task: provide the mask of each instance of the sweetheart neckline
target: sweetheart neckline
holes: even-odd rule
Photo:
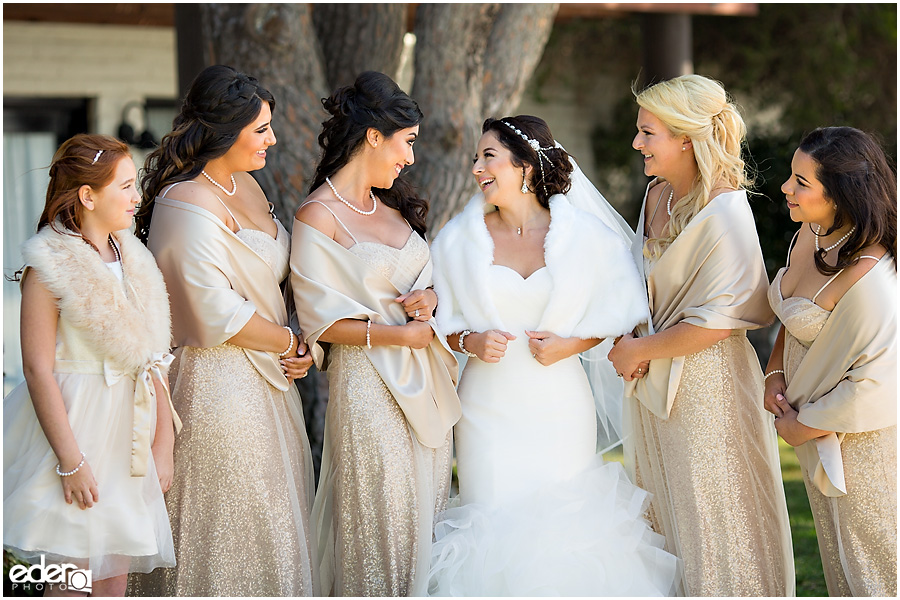
[[[497,264],[492,264],[489,266],[496,267],[500,267],[510,271],[515,274],[523,281],[527,281],[537,273],[548,268],[545,265],[537,269],[530,274],[526,277],[522,276],[519,272],[512,268],[505,265]]]

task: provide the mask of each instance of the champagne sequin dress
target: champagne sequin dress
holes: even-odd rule
[[[335,344],[330,346],[328,370],[329,393],[321,477],[312,516],[319,531],[322,593],[335,596],[395,596],[424,595],[435,515],[445,509],[449,494],[451,455],[451,433],[442,447],[434,449],[420,445],[395,399],[361,347]],[[413,232],[400,250],[377,242],[357,242],[348,250],[392,281],[399,290],[409,290],[429,259],[429,248],[421,237]]]
[[[762,408],[763,382],[758,359],[743,330],[735,330],[729,337],[684,358],[683,372],[668,420],[658,418],[640,402],[632,403],[636,447],[635,484],[653,494],[649,513],[654,529],[667,538],[666,549],[684,560],[683,594],[689,596],[784,596],[793,594],[792,552],[778,458],[776,434],[770,417]],[[650,272],[652,265],[645,257],[645,274]]]
[[[307,487],[309,453],[299,396],[293,384],[286,393],[274,388],[257,370],[240,347],[225,343],[210,348],[180,347],[169,373],[175,407],[183,421],[183,432],[176,437],[174,453],[175,479],[166,497],[175,543],[177,563],[176,569],[160,569],[146,576],[131,578],[129,596],[309,596],[314,594],[309,517],[312,491]],[[277,238],[258,230],[242,228],[235,234],[270,266],[280,282],[289,274],[290,235],[277,220]]]
[[[846,434],[840,444],[847,495],[827,498],[811,481],[811,474],[803,467],[802,473],[814,519],[826,583],[830,596],[897,596],[897,427],[893,426],[873,431]],[[769,300],[774,311],[785,327],[783,367],[786,381],[790,382],[809,349],[832,313],[820,307],[812,300],[800,297],[782,298],[781,281],[786,268],[781,268],[769,288]]]

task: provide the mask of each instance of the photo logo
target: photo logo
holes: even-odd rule
[[[9,577],[13,591],[21,586],[25,589],[45,590],[45,586],[55,587],[59,585],[59,589],[87,593],[92,592],[92,570],[80,569],[75,565],[70,563],[56,564],[46,564],[46,555],[41,555],[40,562],[29,567],[24,565],[15,565],[9,571]]]

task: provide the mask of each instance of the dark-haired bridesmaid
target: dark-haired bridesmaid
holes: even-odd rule
[[[322,593],[337,596],[426,596],[434,516],[444,509],[450,491],[451,429],[461,414],[455,386],[459,366],[442,336],[436,334],[433,312],[438,300],[431,287],[432,265],[425,236],[427,204],[400,175],[414,160],[413,149],[422,115],[416,103],[383,73],[365,72],[350,86],[342,87],[322,103],[330,115],[318,140],[324,151],[307,198],[295,215],[291,256],[292,284],[299,320],[318,368],[328,370],[329,394],[321,474],[313,511],[318,546]]]
[[[314,482],[300,399],[292,380],[305,376],[311,362],[300,334],[291,329],[281,286],[289,272],[290,236],[272,212],[264,194],[249,172],[265,167],[267,150],[277,142],[272,128],[274,97],[255,79],[222,65],[205,68],[192,83],[171,131],[147,160],[143,185],[143,203],[137,217],[137,231],[156,257],[170,294],[176,360],[170,371],[174,403],[185,425],[175,444],[175,478],[166,499],[174,533],[177,567],[132,580],[132,593],[139,595],[218,596],[298,596],[319,594],[312,559],[309,517]]]
[[[783,324],[767,366],[764,408],[776,415],[775,426],[784,441],[795,447],[812,509],[828,591],[831,596],[897,596],[897,289],[896,262],[897,179],[878,143],[870,135],[847,126],[816,129],[803,139],[793,157],[790,177],[782,186],[792,221],[801,223],[789,253],[787,265],[778,272],[769,289],[770,304]]]

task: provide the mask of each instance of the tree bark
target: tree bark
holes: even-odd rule
[[[476,189],[470,172],[472,155],[480,135],[482,121],[488,116],[502,116],[515,108],[547,41],[558,5],[470,4],[420,4],[417,9],[415,31],[416,35],[415,76],[412,94],[425,114],[417,149],[417,164],[410,170],[411,176],[425,197],[430,200],[429,227],[433,235],[454,215],[459,212]]]
[[[406,28],[407,4],[364,4],[324,3],[312,5],[312,18],[316,33],[320,42],[324,60],[324,68],[330,91],[342,86],[352,85],[359,73],[369,70],[383,72],[393,79],[397,79]]]
[[[201,4],[207,64],[226,64],[257,79],[276,99],[276,110],[272,120],[278,144],[268,153],[267,167],[253,173],[268,197],[282,222],[289,225],[295,211],[305,196],[319,156],[317,138],[322,122],[328,115],[321,106],[321,99],[329,94],[308,4]]]

